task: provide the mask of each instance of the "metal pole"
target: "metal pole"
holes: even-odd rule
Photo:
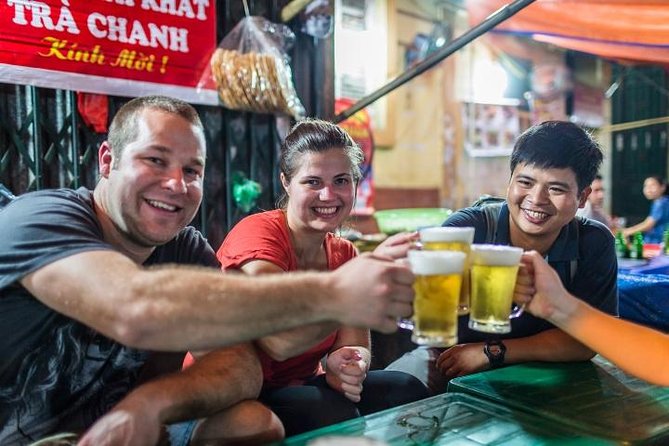
[[[32,130],[32,143],[31,147],[32,151],[32,163],[29,163],[33,169],[34,179],[34,183],[35,188],[30,190],[41,190],[43,185],[42,150],[41,110],[37,87],[32,85],[28,87],[29,99],[31,104]]]
[[[81,177],[80,167],[81,159],[79,154],[80,150],[79,132],[78,128],[79,118],[77,103],[76,93],[71,90],[67,92],[66,101],[70,119],[71,132],[71,144],[69,148],[69,153],[72,166],[72,174],[73,178],[71,187],[78,188],[81,186]]]
[[[512,3],[504,6],[492,14],[483,21],[429,56],[415,66],[407,70],[400,75],[372,93],[364,97],[347,109],[335,116],[334,121],[338,123],[343,121],[390,92],[436,65],[456,51],[460,49],[478,37],[514,15],[527,6],[536,0],[517,0]]]

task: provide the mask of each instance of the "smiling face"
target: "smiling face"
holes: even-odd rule
[[[202,131],[179,115],[152,108],[146,108],[137,114],[137,137],[122,149],[120,159],[115,159],[107,142],[101,146],[99,156],[102,190],[101,205],[118,233],[111,238],[140,247],[154,247],[168,242],[193,219],[201,203],[205,156],[205,143]]]
[[[306,152],[301,155],[298,168],[289,182],[282,173],[281,180],[288,197],[288,203],[286,209],[289,226],[294,233],[303,231],[324,233],[336,230],[348,216],[353,206],[355,197],[355,186],[352,174],[351,163],[343,148],[334,148],[320,152]]]
[[[584,191],[579,194],[575,173],[570,169],[559,169],[555,168],[543,169],[521,163],[517,165],[513,172],[507,192],[507,199],[510,215],[510,229],[512,244],[527,249],[535,249],[545,253],[558,236],[563,226],[573,219],[578,208],[584,205],[588,193]]]

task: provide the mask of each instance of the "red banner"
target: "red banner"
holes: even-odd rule
[[[215,46],[216,21],[215,0],[0,0],[0,81],[117,95],[130,96],[160,93],[181,97],[191,102],[217,103],[215,91],[197,92],[195,88]]]
[[[352,116],[337,124],[346,131],[362,150],[365,158],[362,167],[363,173],[363,177],[358,185],[355,203],[351,213],[353,215],[371,215],[374,211],[374,200],[375,190],[374,186],[372,165],[374,150],[374,144],[371,119],[366,109],[362,109]],[[335,100],[335,114],[339,113],[353,105],[355,101],[347,98],[340,98]]]

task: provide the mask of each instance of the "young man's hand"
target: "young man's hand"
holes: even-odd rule
[[[449,380],[453,378],[489,369],[489,361],[483,350],[483,344],[479,343],[473,343],[471,344],[461,344],[453,346],[442,352],[436,361],[436,368]]]

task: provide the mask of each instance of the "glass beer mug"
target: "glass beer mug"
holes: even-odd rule
[[[443,250],[460,251],[467,255],[464,266],[462,283],[459,300],[458,313],[464,315],[469,313],[470,299],[470,266],[469,261],[471,245],[473,241],[475,230],[473,227],[430,227],[419,230],[420,246],[422,250]]]
[[[415,344],[442,347],[446,347],[457,344],[458,308],[463,269],[465,264],[466,254],[455,251],[431,251],[413,250],[408,252],[408,261],[413,272],[416,277],[413,287],[415,292],[414,305],[414,312],[412,323],[405,321],[400,321],[399,326],[413,329],[412,340]]]
[[[491,333],[509,333],[511,329],[510,319],[520,316],[523,311],[523,307],[517,307],[512,311],[513,294],[523,249],[515,247],[498,245],[481,245],[473,244],[471,251],[471,300],[469,328],[474,330]]]

